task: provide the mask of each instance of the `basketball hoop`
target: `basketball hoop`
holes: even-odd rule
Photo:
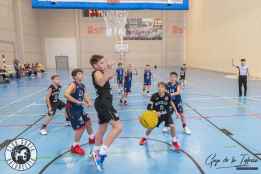
[[[112,35],[116,36],[121,37],[125,36],[126,32],[127,15],[127,11],[122,11],[116,10],[118,11],[109,10],[111,11],[105,11],[103,12],[104,16],[105,26],[106,24],[106,35],[109,37],[113,36]]]

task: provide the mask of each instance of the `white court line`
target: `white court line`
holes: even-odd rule
[[[16,115],[17,114],[25,110],[26,109],[31,107],[34,103],[33,103],[26,105],[26,106],[21,108],[15,112],[4,116],[5,117],[1,117],[4,118],[0,120],[0,124],[2,122],[7,118],[15,117]]]
[[[0,109],[8,108],[9,107],[14,104],[19,102],[25,99],[33,96],[46,90],[46,88],[43,88],[38,91],[33,93],[32,93],[29,95],[22,97],[18,98],[20,99],[15,100],[12,102],[0,107]]]
[[[126,109],[122,110],[116,110],[120,113],[123,114],[122,112],[142,112],[146,110],[147,109]],[[18,113],[22,111],[20,111],[17,113],[12,114],[12,116],[17,116],[19,117],[28,115],[29,118],[29,116],[31,117],[35,117],[36,115],[21,114]],[[95,111],[87,111],[87,113],[92,115],[96,115],[98,113]],[[55,113],[58,115],[62,115],[65,113],[60,111]],[[1,123],[1,119],[0,121]]]
[[[221,99],[219,100],[224,99],[231,99],[240,100],[240,98],[238,97],[227,97],[215,96],[217,97],[213,96],[214,97],[182,97],[186,99],[184,100],[192,100],[190,101],[195,100],[209,100],[218,99],[216,100]],[[247,100],[248,99],[252,100],[253,99],[254,101],[255,97],[246,97],[245,99]],[[256,100],[258,100],[257,98]],[[260,100],[261,102],[261,99]]]
[[[227,106],[220,106],[212,107],[208,106],[204,107],[196,107],[197,110],[214,110],[219,109],[234,108],[242,107],[244,106],[233,105],[229,105]]]
[[[251,97],[247,98],[251,101],[251,100],[254,101],[260,102],[261,100],[261,99],[258,99],[253,97],[249,98]]]
[[[139,100],[132,100],[127,103],[132,104],[138,104],[142,103],[146,104],[150,101],[148,100],[141,99]],[[32,104],[32,106],[46,106],[46,104],[44,103],[36,103]],[[117,106],[118,104],[119,103],[115,103],[114,106]]]

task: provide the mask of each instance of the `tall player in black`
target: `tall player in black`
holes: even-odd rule
[[[114,141],[119,135],[122,129],[122,124],[119,119],[117,112],[112,104],[113,98],[109,81],[114,77],[114,71],[111,64],[107,62],[103,56],[99,55],[93,55],[90,60],[90,63],[94,69],[92,74],[93,84],[95,88],[97,93],[97,97],[95,101],[95,108],[97,112],[98,116],[99,124],[99,128],[96,134],[94,151],[93,152],[93,158],[98,170],[102,170],[104,161],[107,156],[108,150],[111,145]],[[111,123],[112,129],[108,134],[108,136],[103,141],[104,134],[106,133],[109,123]]]
[[[59,96],[61,88],[60,82],[61,84],[60,76],[56,74],[51,77],[52,83],[49,87],[48,89],[48,93],[46,97],[46,102],[48,110],[48,114],[45,118],[44,122],[40,130],[40,133],[43,135],[47,135],[47,127],[48,125],[51,121],[56,112],[57,109],[61,110],[65,107],[65,103],[59,99]],[[66,115],[66,111],[65,114],[66,121],[69,122],[67,114]],[[66,124],[69,125],[68,123]]]

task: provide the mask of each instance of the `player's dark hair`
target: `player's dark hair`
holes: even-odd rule
[[[122,63],[118,63],[118,66],[122,66],[123,64]]]
[[[146,63],[146,67],[149,67],[151,65],[147,64]]]
[[[170,75],[174,75],[178,76],[179,75],[175,72],[169,72],[171,73],[168,75],[172,76]]]
[[[53,80],[58,77],[61,77],[57,74],[55,74],[51,76],[51,80]]]
[[[247,59],[243,58],[242,57],[241,62],[245,62],[246,60]]]
[[[71,74],[73,78],[74,77],[77,76],[78,73],[83,73],[83,70],[79,68],[77,68],[73,70]]]
[[[96,64],[102,59],[105,57],[101,55],[92,55],[92,57],[90,59],[90,63],[92,66]]]

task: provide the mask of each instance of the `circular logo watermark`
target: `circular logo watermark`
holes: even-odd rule
[[[37,150],[34,144],[28,140],[24,139],[20,138],[22,139],[17,139],[11,142],[7,147],[5,153],[5,157],[7,162],[10,167],[16,170],[21,171],[27,170],[33,166],[37,159]]]

